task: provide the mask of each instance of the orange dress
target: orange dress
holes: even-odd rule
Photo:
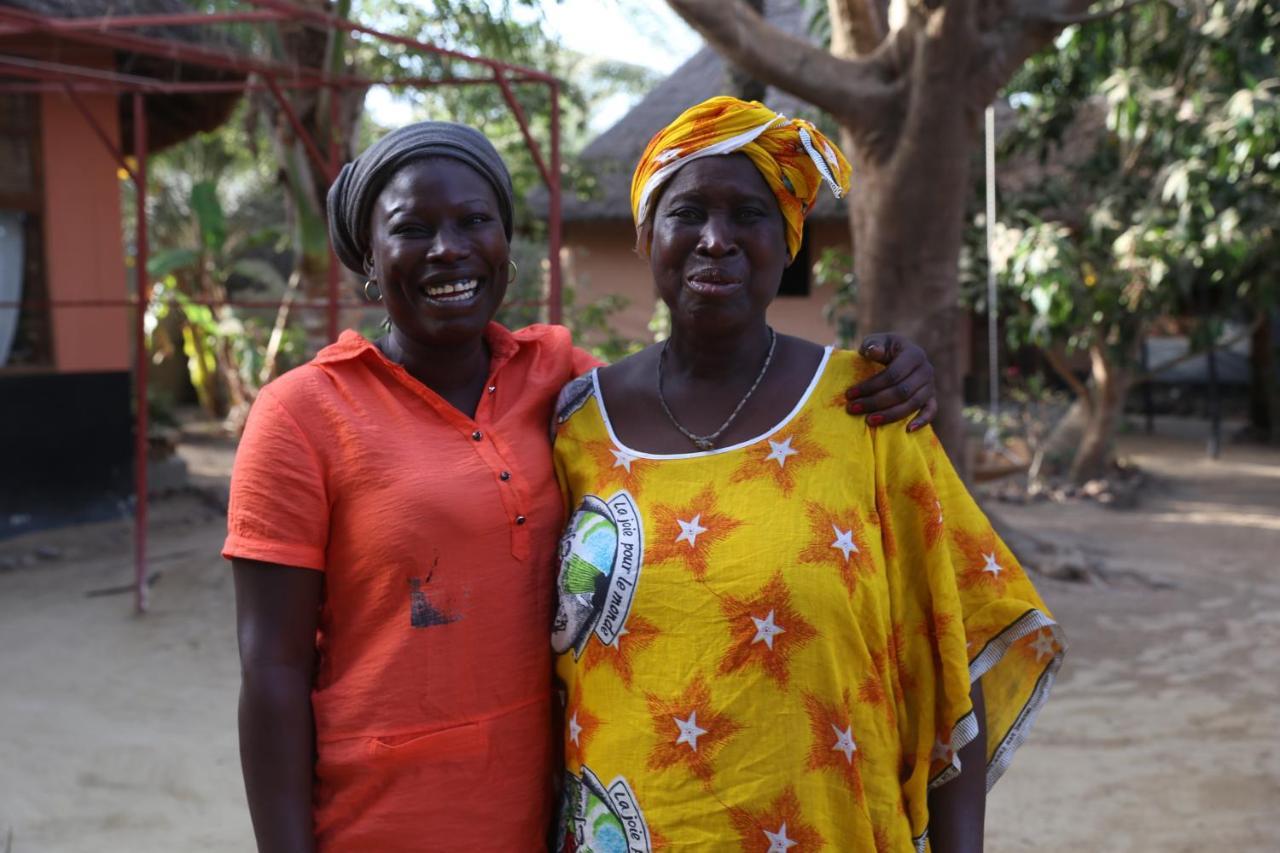
[[[492,350],[491,374],[474,419],[454,408],[353,332],[262,390],[251,414],[233,472],[225,555],[323,571],[326,584],[317,640],[318,664],[312,697],[316,725],[315,826],[319,851],[537,850],[546,836],[553,774],[551,656],[545,637],[552,614],[554,548],[564,515],[551,464],[548,430],[555,394],[567,381],[596,362],[560,327],[534,326],[513,334],[493,323],[485,334]]]

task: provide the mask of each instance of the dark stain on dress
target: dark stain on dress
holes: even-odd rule
[[[453,623],[461,617],[450,612],[448,607],[439,602],[433,602],[428,596],[427,588],[435,572],[423,578],[409,578],[410,594],[410,623],[413,628],[426,628]]]

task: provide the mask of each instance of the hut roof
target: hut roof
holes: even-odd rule
[[[239,92],[194,94],[188,93],[149,94],[146,101],[149,150],[154,151],[173,145],[197,133],[214,129],[226,121],[241,96]],[[155,14],[177,14],[198,11],[184,0],[0,0],[0,5],[55,18],[76,18]],[[174,82],[221,82],[245,79],[243,74],[197,64],[117,50],[115,56],[116,70],[122,73]],[[207,26],[151,26],[131,29],[134,34],[224,51],[230,56],[244,55],[236,40],[220,28]],[[120,99],[120,127],[124,151],[133,151],[133,98],[123,95]],[[23,36],[27,49],[32,43],[29,36]],[[58,39],[52,36],[47,43],[56,44]]]
[[[710,48],[704,47],[652,90],[620,120],[589,143],[578,156],[578,165],[588,176],[592,185],[589,191],[565,194],[562,204],[562,219],[567,222],[593,220],[630,221],[630,182],[635,165],[651,137],[690,106],[727,91],[728,79],[724,60]],[[769,0],[766,6],[769,21],[783,30],[799,35],[807,34],[807,19],[800,0]],[[828,123],[816,108],[788,93],[769,86],[764,103],[786,116],[806,118],[825,127]],[[823,191],[810,216],[815,219],[839,219],[845,216],[845,205]],[[547,191],[540,186],[528,196],[533,209],[545,215],[547,208]]]

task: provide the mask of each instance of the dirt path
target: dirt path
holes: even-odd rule
[[[1112,511],[1088,505],[1001,507],[1008,521],[1060,541],[1083,541],[1116,568],[1174,585],[1160,590],[1129,579],[1108,587],[1043,581],[1042,589],[1073,644],[1054,695],[1027,745],[990,798],[988,851],[1275,851],[1271,814],[1280,798],[1280,605],[1280,452],[1228,448],[1223,461],[1205,462],[1199,441],[1144,440],[1135,457],[1157,480],[1137,511]],[[119,522],[0,541],[0,558],[30,563],[0,574],[0,852],[11,832],[11,853],[242,851],[252,849],[238,767],[234,729],[237,673],[230,578],[217,553],[224,521],[206,502],[182,495],[153,507],[153,567],[160,571],[149,616],[135,619],[129,595],[86,596],[86,592],[127,584],[131,572],[129,527]],[[216,486],[229,454],[217,444],[184,448],[194,472]]]
[[[1054,693],[1029,743],[991,797],[989,849],[1055,851],[1277,851],[1273,816],[1280,794],[1280,624],[1280,452],[1229,448],[1217,463],[1205,459],[1202,441],[1128,439],[1131,456],[1154,479],[1137,510],[1119,512],[1090,505],[1001,507],[1002,514],[1015,525],[1064,542],[1080,542],[1106,559],[1107,568],[1174,585],[1155,590],[1135,581],[1100,587],[1044,582],[1041,590],[1065,627],[1072,645]]]

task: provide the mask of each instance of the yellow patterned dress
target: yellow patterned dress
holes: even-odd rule
[[[987,709],[987,788],[1002,774],[1046,697],[1064,650],[1058,627],[1016,561],[972,500],[929,429],[908,435],[900,423],[873,430],[844,413],[843,390],[879,369],[852,352],[828,351],[800,403],[776,428],[754,440],[709,452],[658,455],[630,449],[616,439],[593,372],[563,389],[558,407],[554,463],[572,515],[561,545],[554,643],[565,699],[565,786],[558,847],[565,851],[757,851],[767,853],[924,850],[927,846],[927,792],[958,773],[958,750],[976,735],[970,681],[981,676]]]

